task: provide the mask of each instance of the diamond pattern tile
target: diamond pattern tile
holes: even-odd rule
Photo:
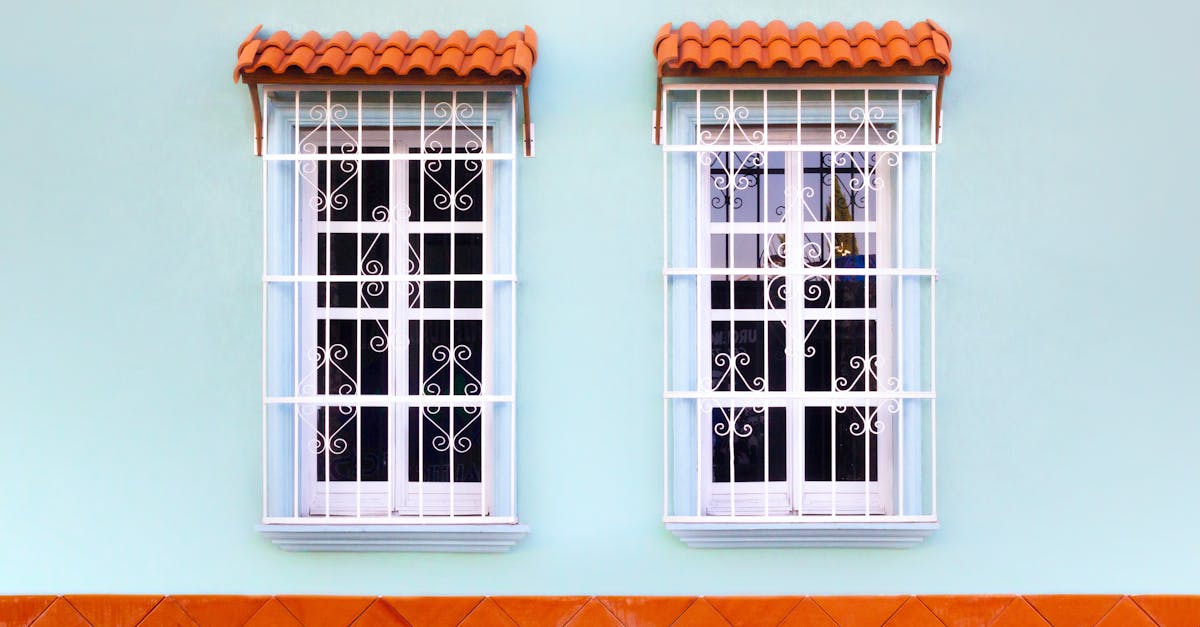
[[[778,625],[796,606],[803,597],[790,597],[740,596],[738,597],[706,597],[707,601],[728,621],[735,627],[772,627]]]
[[[950,595],[934,596],[919,596],[921,600],[940,621],[948,627],[973,627],[991,625],[1014,600],[1013,595]]]
[[[884,623],[884,627],[944,627],[943,623],[916,597],[911,597]]]
[[[1122,597],[1118,595],[1032,595],[1024,597],[1033,607],[1040,614],[1054,627],[1094,627],[1101,618],[1111,610]]]
[[[157,604],[143,620],[138,623],[138,627],[198,627],[196,622],[189,617],[173,599],[167,598]]]
[[[231,625],[243,625],[271,598],[266,596],[210,595],[181,595],[171,597],[187,615],[201,627],[223,627]]]
[[[95,627],[135,627],[162,600],[163,596],[123,595],[67,595],[65,598],[85,620]]]
[[[882,596],[872,597],[850,596],[833,596],[831,597],[812,597],[814,601],[841,627],[880,627],[898,610],[908,597],[900,596]]]
[[[1133,601],[1141,608],[1161,627],[1200,627],[1200,595],[1141,595],[1132,597]]]

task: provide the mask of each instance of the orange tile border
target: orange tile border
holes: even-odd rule
[[[465,625],[538,627],[777,626],[834,627],[968,627],[1200,627],[1200,595],[1026,595],[756,596],[673,597],[625,596],[389,597],[297,595],[263,596],[215,595],[55,595],[0,596],[0,627],[98,627],[102,626],[171,627],[249,626],[254,627],[455,627]]]
[[[1025,600],[1054,627],[1092,627],[1112,609],[1122,597],[1118,595],[1026,595]]]
[[[120,627],[137,625],[146,617],[163,598],[161,595],[68,595],[63,598],[86,620],[95,627]]]
[[[727,620],[735,627],[766,627],[779,625],[803,599],[803,597],[790,597],[739,596],[735,597],[706,597],[707,601]]]
[[[137,627],[198,627],[197,623],[187,615],[173,599],[165,598],[153,608],[146,617],[137,623]]]
[[[980,625],[991,625],[1016,599],[1016,595],[940,595],[926,596],[922,595],[918,597],[946,627],[972,627]]]
[[[28,625],[49,608],[49,607],[58,597],[51,595],[28,595],[24,596],[0,596],[0,625],[10,624],[24,626]]]
[[[1195,596],[1175,595],[1139,595],[1131,597],[1133,601],[1161,627],[1200,627],[1200,595]]]
[[[519,625],[530,624],[545,625],[549,627],[561,627],[569,622],[575,614],[579,612],[590,599],[586,596],[507,596],[505,597],[492,597],[502,610]]]
[[[244,625],[271,597],[264,596],[216,595],[180,595],[171,597],[188,616],[200,627],[222,627],[228,625]]]

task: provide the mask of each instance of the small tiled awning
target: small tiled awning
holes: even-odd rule
[[[260,25],[254,28],[238,48],[234,76],[249,86],[255,110],[256,150],[261,153],[261,114],[257,84],[508,84],[522,87],[526,154],[532,154],[528,100],[528,89],[537,54],[535,30],[527,26],[502,37],[492,30],[486,30],[473,37],[458,29],[445,37],[429,30],[414,37],[403,31],[396,31],[386,38],[372,31],[355,38],[344,30],[326,38],[313,30],[295,38],[286,30],[262,38]]]
[[[878,28],[864,21],[849,29],[835,21],[820,27],[808,21],[792,28],[777,19],[764,26],[748,21],[734,29],[721,20],[704,27],[692,22],[683,23],[677,28],[668,23],[659,30],[653,48],[658,70],[659,85],[656,112],[656,139],[660,132],[662,82],[665,77],[817,78],[830,77],[932,76],[938,77],[938,108],[940,112],[941,90],[944,79],[951,71],[951,38],[935,21],[925,20],[907,28],[894,20]]]
[[[267,38],[259,38],[260,26],[255,28],[239,47],[234,78],[249,82],[290,82],[316,79],[406,83],[423,82],[466,82],[528,84],[536,58],[536,35],[532,28],[512,32],[502,38],[495,31],[485,30],[474,38],[460,30],[443,37],[429,30],[415,37],[398,30],[386,38],[369,31],[356,39],[344,31],[326,38],[312,30],[297,38],[286,31],[278,31]]]
[[[864,21],[849,29],[836,21],[819,28],[809,21],[791,29],[781,21],[772,21],[764,27],[749,21],[732,30],[725,22],[717,21],[704,28],[691,21],[674,29],[670,23],[661,28],[655,41],[654,50],[660,76],[722,75],[744,76],[756,72],[764,76],[849,76],[909,74],[942,76],[950,73],[951,38],[935,21],[925,20],[907,28],[892,20],[878,29]]]

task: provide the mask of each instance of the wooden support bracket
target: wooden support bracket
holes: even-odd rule
[[[257,84],[249,81],[247,84],[249,91],[252,105],[254,120],[254,152],[255,156],[262,156],[263,152],[263,119],[261,101]]]

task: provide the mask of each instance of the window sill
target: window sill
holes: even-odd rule
[[[940,526],[938,522],[875,523],[871,522],[821,523],[680,523],[666,522],[666,528],[691,548],[907,548],[920,543]]]
[[[529,533],[529,526],[514,524],[430,525],[358,525],[260,524],[256,529],[282,550],[293,551],[399,552],[499,553],[508,551]]]

